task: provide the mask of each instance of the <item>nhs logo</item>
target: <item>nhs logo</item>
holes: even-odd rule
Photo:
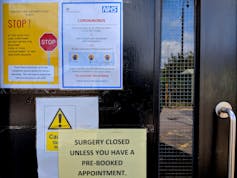
[[[102,6],[102,13],[117,13],[118,11],[118,6]]]

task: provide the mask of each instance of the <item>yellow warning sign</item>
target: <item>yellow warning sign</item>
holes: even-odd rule
[[[47,151],[58,151],[58,132],[47,132],[46,137],[47,142],[46,143],[46,147]]]
[[[53,119],[53,120],[49,126],[48,130],[49,129],[70,129],[72,128],[69,122],[61,109],[59,107],[59,109]]]

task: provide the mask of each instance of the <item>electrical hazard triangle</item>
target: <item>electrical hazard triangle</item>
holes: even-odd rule
[[[64,114],[60,108],[59,109],[53,119],[50,125],[49,125],[48,129],[70,129],[72,128],[69,122]]]

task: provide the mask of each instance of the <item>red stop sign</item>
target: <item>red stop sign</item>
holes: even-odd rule
[[[53,51],[57,46],[57,38],[53,35],[55,34],[49,33],[44,33],[40,38],[40,46],[46,51]]]

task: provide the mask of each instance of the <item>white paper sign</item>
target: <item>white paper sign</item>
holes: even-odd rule
[[[37,149],[38,171],[38,178],[58,178],[58,130],[65,129],[79,129],[98,128],[99,121],[98,106],[98,97],[62,97],[58,98],[36,98],[36,109],[37,131],[37,143],[36,147]]]
[[[62,66],[62,88],[67,89],[122,89],[122,67],[123,63],[122,58],[123,30],[123,15],[122,0],[117,0],[115,1],[92,1],[94,2],[87,1],[67,2],[63,2],[61,7],[62,17],[62,59],[63,57]]]

